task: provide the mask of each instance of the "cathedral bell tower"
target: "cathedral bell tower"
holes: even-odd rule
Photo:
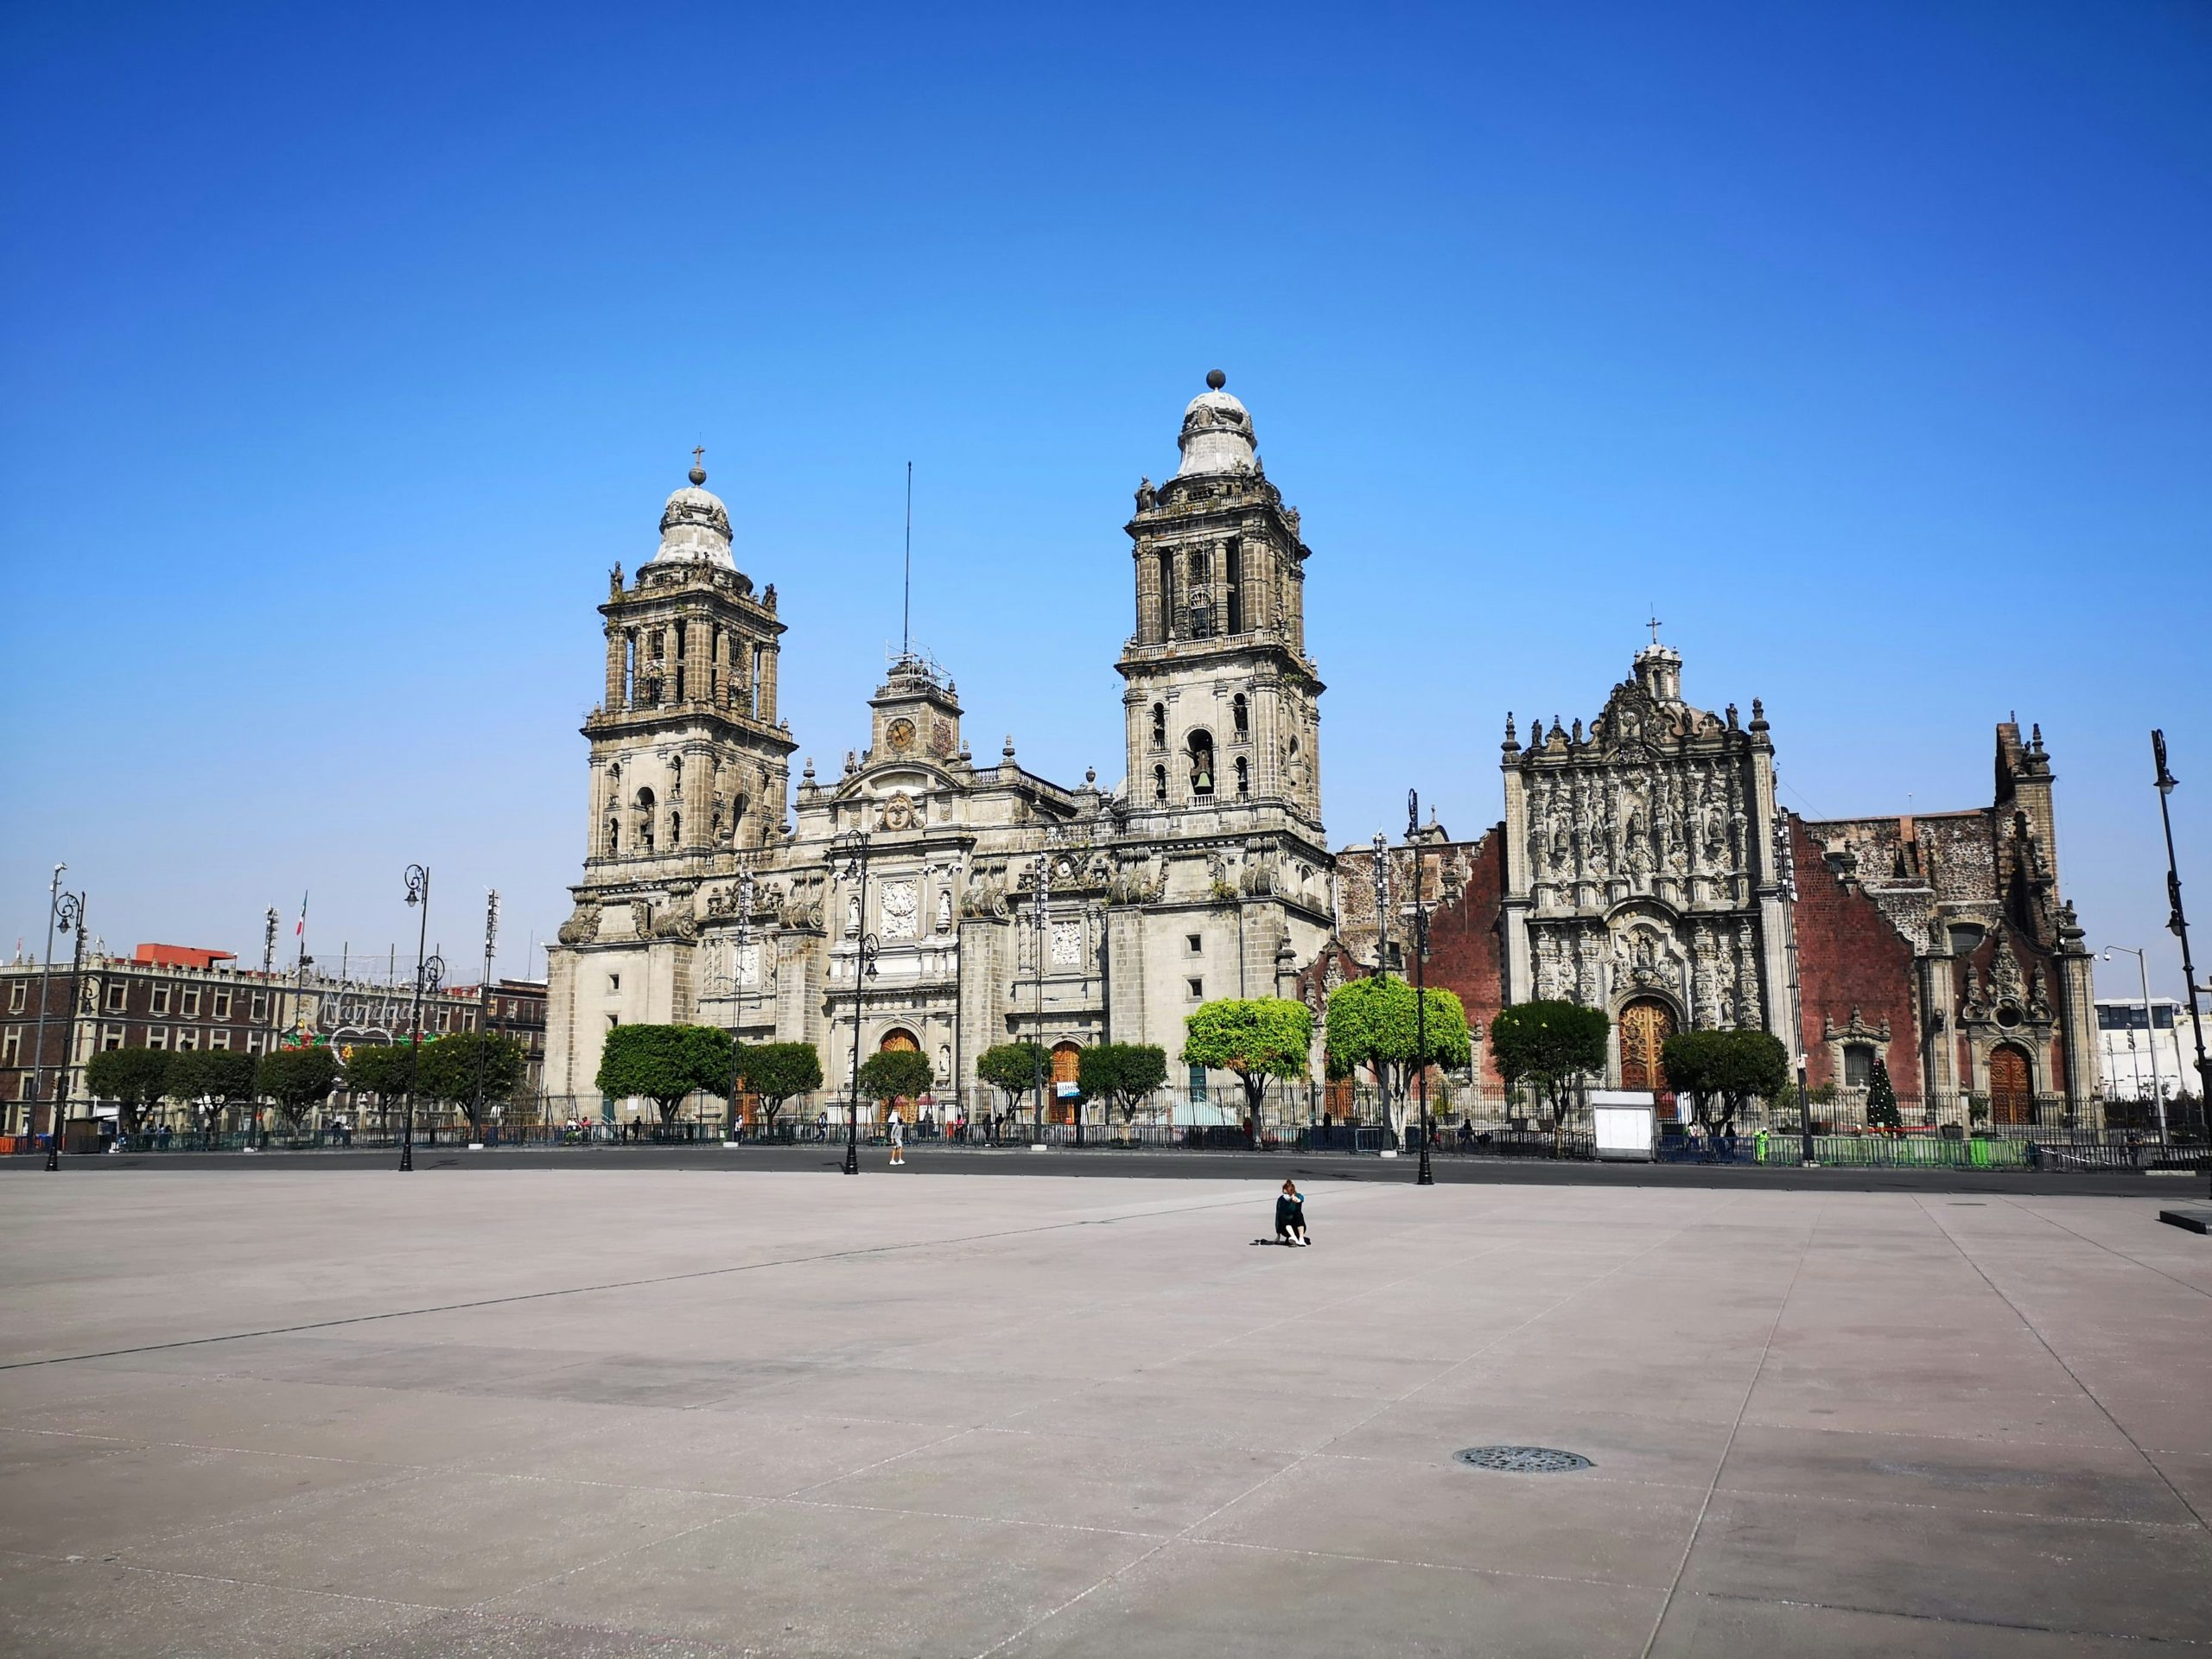
[[[1178,442],[1182,456],[1177,474],[1158,490],[1144,480],[1127,531],[1135,543],[1135,630],[1116,666],[1125,681],[1128,805],[1133,823],[1150,815],[1175,815],[1188,831],[1208,824],[1259,827],[1258,819],[1271,817],[1321,838],[1317,703],[1324,687],[1303,645],[1304,560],[1299,516],[1263,474],[1249,415],[1217,369],[1186,409]]]
[[[734,855],[762,848],[781,825],[792,742],[777,709],[777,661],[784,625],[777,619],[775,588],[756,595],[753,582],[734,565],[728,515],[722,501],[707,490],[699,450],[687,486],[669,496],[660,520],[660,547],[626,589],[617,565],[604,605],[606,657],[604,698],[582,728],[591,744],[590,823],[585,884],[709,874]]]

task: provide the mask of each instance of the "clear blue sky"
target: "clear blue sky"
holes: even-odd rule
[[[1399,826],[1408,785],[1465,835],[1497,818],[1503,715],[1594,714],[1658,607],[1696,702],[1767,701],[1790,804],[1820,817],[1986,803],[1994,721],[2040,721],[2059,772],[2062,873],[2095,944],[2152,944],[2162,988],[2176,989],[2145,730],[2168,728],[2189,888],[2212,957],[2212,761],[2204,627],[2212,607],[2212,11],[2194,2],[1915,3],[1094,8],[11,5],[0,18],[5,223],[0,533],[8,568],[0,928],[40,948],[48,869],[65,857],[111,946],[156,938],[257,951],[260,912],[314,893],[310,945],[325,963],[403,938],[402,868],[427,859],[441,883],[433,936],[467,962],[486,884],[506,894],[505,970],[563,920],[585,843],[582,714],[598,694],[605,569],[650,554],[660,503],[702,442],[748,573],[781,590],[786,709],[802,751],[835,772],[897,633],[902,467],[916,464],[916,632],[957,675],[979,751],[1012,730],[1024,763],[1063,779],[1121,774],[1116,652],[1130,622],[1125,520],[1138,474],[1171,472],[1179,409],[1216,365],[1252,409],[1270,474],[1306,515],[1311,646],[1325,673],[1324,807],[1338,844]]]

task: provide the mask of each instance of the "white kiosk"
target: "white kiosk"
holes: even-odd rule
[[[1605,1160],[1651,1161],[1654,1156],[1657,1103],[1654,1092],[1646,1090],[1592,1090],[1590,1096],[1592,1109],[1596,1158]]]

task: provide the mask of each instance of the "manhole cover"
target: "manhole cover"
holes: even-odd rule
[[[1514,1472],[1563,1472],[1593,1467],[1591,1459],[1572,1452],[1536,1446],[1493,1446],[1463,1449],[1455,1454],[1455,1460],[1472,1467]]]

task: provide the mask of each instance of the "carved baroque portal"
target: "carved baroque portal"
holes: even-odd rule
[[[1503,761],[1509,778],[1507,827],[1516,897],[1525,900],[1528,985],[1515,995],[1577,1001],[1614,1016],[1637,1001],[1669,1008],[1673,1019],[1697,1028],[1764,1027],[1767,1012],[1763,976],[1758,853],[1771,836],[1772,804],[1763,720],[1748,730],[1681,701],[1679,656],[1656,644],[1637,654],[1632,677],[1616,685],[1604,710],[1587,728],[1537,722],[1525,747],[1510,737]]]

